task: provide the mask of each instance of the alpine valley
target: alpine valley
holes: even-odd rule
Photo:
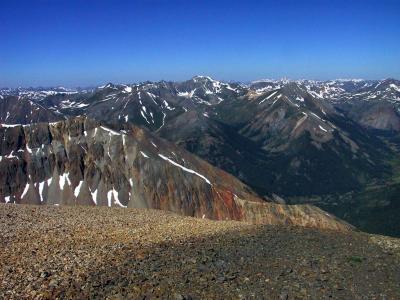
[[[303,80],[262,80],[246,83],[221,82],[206,76],[196,76],[184,82],[145,82],[138,84],[107,84],[96,88],[68,89],[64,87],[0,89],[0,201],[5,203],[85,205],[158,208],[185,215],[216,219],[229,219],[270,224],[290,224],[345,230],[355,227],[372,233],[399,236],[400,208],[400,81],[394,79],[376,80],[344,79],[325,81]]]

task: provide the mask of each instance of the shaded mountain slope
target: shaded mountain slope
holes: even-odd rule
[[[233,127],[211,118],[203,114],[192,111],[181,115],[166,125],[158,134],[206,160],[210,163],[234,175],[244,182],[248,182],[259,194],[266,196],[270,195],[270,191],[265,187],[263,177],[259,175],[269,176],[270,172],[266,166],[265,160],[267,159],[266,154],[263,150],[259,148],[255,142],[239,134]]]
[[[4,97],[0,96],[0,123],[9,124],[27,124],[41,122],[49,122],[56,121],[64,119],[64,117],[61,113],[52,111],[48,108],[32,100],[28,97],[10,96],[6,96]]]

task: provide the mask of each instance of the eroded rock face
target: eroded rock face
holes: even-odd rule
[[[172,211],[180,214],[219,220],[226,219],[241,220],[258,223],[277,224],[290,224],[344,230],[349,230],[350,226],[312,206],[289,206],[272,203],[266,203],[255,195],[250,188],[229,174],[214,167],[193,155],[135,126],[129,131],[115,131],[85,117],[78,117],[70,120],[53,123],[40,123],[26,126],[18,125],[0,127],[0,149],[1,153],[0,168],[0,202],[59,205],[91,205],[154,208]]]

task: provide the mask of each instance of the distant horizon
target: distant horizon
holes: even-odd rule
[[[119,85],[125,85],[142,84],[148,82],[156,83],[164,81],[167,82],[182,82],[187,81],[196,77],[209,77],[214,80],[227,83],[231,83],[246,84],[259,82],[266,81],[280,81],[284,80],[293,81],[301,81],[305,80],[321,82],[334,81],[374,81],[395,80],[399,80],[399,79],[392,77],[376,78],[372,79],[362,78],[334,78],[326,79],[304,78],[290,78],[284,76],[280,78],[266,78],[268,77],[244,81],[236,80],[227,80],[216,78],[212,76],[208,75],[194,75],[187,78],[179,80],[159,79],[161,80],[148,80],[125,82],[116,82],[108,81],[102,82],[95,84],[83,85],[78,85],[74,86],[62,84],[48,85],[25,86],[21,85],[11,86],[0,86],[0,89],[16,89],[20,88],[25,89],[34,88],[32,89],[43,88],[57,88],[76,89],[95,88],[100,87],[104,85],[110,84]]]

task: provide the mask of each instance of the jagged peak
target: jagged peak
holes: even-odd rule
[[[108,82],[107,84],[97,87],[100,89],[110,88],[114,88],[115,86],[116,85],[111,82]]]
[[[196,75],[192,77],[192,80],[196,81],[197,80],[202,80],[217,81],[213,79],[209,76],[203,75]]]

